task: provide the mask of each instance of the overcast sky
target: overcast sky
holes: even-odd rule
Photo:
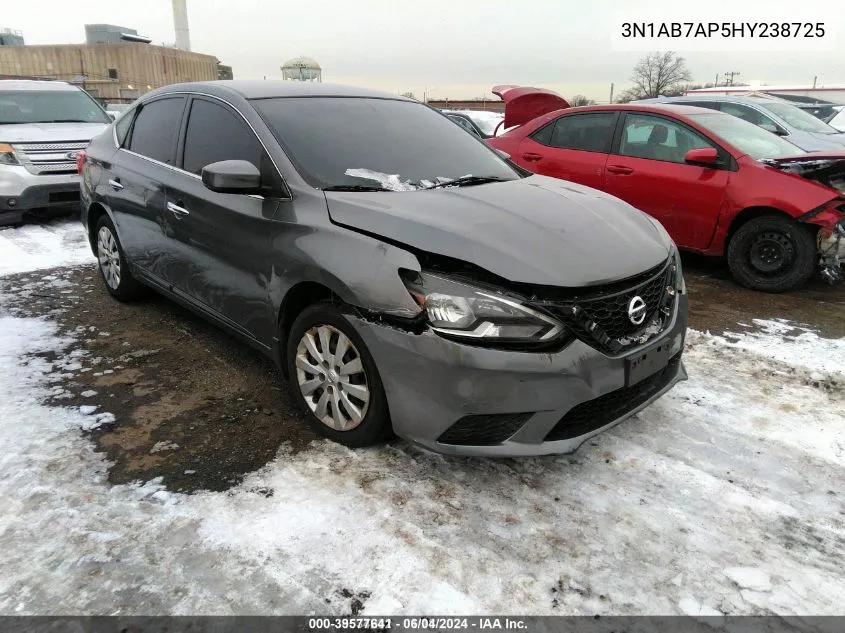
[[[597,100],[608,100],[611,81],[616,84],[616,94],[630,85],[631,67],[644,52],[612,51],[611,37],[619,28],[619,13],[647,7],[662,20],[732,20],[731,7],[739,6],[739,0],[683,3],[675,0],[187,0],[192,50],[213,55],[233,66],[235,78],[280,78],[280,63],[299,54],[316,58],[323,67],[323,82],[345,83],[396,92],[413,91],[417,97],[464,98],[487,96],[495,83],[544,86],[567,96],[580,93]],[[0,0],[0,27],[22,30],[27,44],[84,43],[84,23],[109,23],[137,29],[157,44],[175,42],[170,0]],[[790,0],[784,3],[803,20],[826,19],[827,43],[836,43],[834,52],[721,52],[681,51],[696,82],[713,81],[718,73],[740,71],[737,80],[811,84],[815,75],[821,84],[845,83],[845,44],[840,34],[843,12],[840,0],[815,0],[811,4]],[[748,18],[766,21],[781,0],[741,0]]]

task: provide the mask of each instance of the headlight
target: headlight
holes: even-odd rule
[[[11,145],[7,144],[0,143],[0,165],[18,165],[20,164],[16,157],[13,149]]]
[[[442,335],[470,340],[498,343],[523,343],[545,344],[558,338],[564,333],[564,326],[549,316],[526,306],[518,300],[432,274],[404,271],[403,280],[417,303],[424,309],[431,328]]]

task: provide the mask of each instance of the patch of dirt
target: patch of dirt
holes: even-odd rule
[[[91,437],[111,462],[109,481],[116,484],[162,477],[164,485],[174,491],[226,490],[276,457],[281,447],[290,454],[303,450],[316,438],[297,409],[287,383],[270,360],[167,299],[151,293],[149,298],[128,305],[116,301],[105,291],[95,266],[10,276],[0,279],[3,310],[17,316],[46,316],[58,322],[61,332],[78,338],[81,369],[61,385],[67,393],[54,403],[61,406],[92,406],[115,415],[115,422],[91,431]],[[272,496],[272,490],[256,490],[259,495]]]
[[[702,331],[708,330],[714,334],[722,334],[726,331],[755,331],[752,319],[787,319],[798,324],[805,324],[818,331],[820,336],[827,338],[845,338],[845,319],[841,318],[845,310],[845,282],[831,286],[816,275],[805,288],[785,293],[773,294],[752,291],[733,282],[724,260],[688,254],[682,256],[684,273],[688,288],[690,309],[689,326]]]

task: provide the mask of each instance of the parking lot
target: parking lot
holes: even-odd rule
[[[0,518],[0,549],[15,571],[0,581],[0,612],[144,613],[305,613],[317,609],[343,613],[841,613],[845,598],[845,508],[840,478],[845,455],[842,387],[845,380],[845,288],[815,282],[802,291],[767,296],[737,287],[721,265],[697,257],[684,258],[691,309],[686,361],[690,378],[643,412],[568,456],[498,460],[442,457],[396,442],[355,452],[316,438],[304,425],[285,384],[270,362],[183,309],[156,295],[129,305],[116,302],[105,292],[79,226],[55,222],[0,231],[1,419],[0,498],[12,511]]]

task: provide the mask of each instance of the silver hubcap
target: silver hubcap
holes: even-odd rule
[[[305,332],[298,345],[296,355],[296,370],[298,385],[306,402],[316,417],[323,423],[336,431],[349,431],[361,424],[367,412],[370,396],[366,374],[358,350],[345,334],[330,325],[318,325]]]
[[[110,288],[116,290],[120,283],[121,276],[120,257],[116,241],[110,229],[104,226],[99,229],[98,236],[98,258],[101,271],[106,282]]]

